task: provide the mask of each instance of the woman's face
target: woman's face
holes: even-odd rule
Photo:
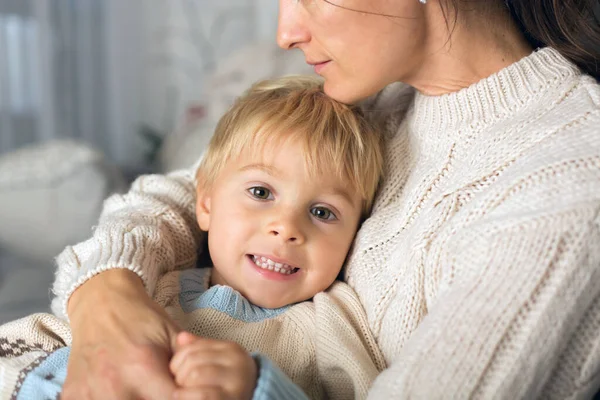
[[[307,62],[315,65],[315,71],[325,79],[325,90],[328,95],[337,100],[347,103],[353,103],[374,94],[390,83],[397,81],[408,82],[421,64],[425,46],[425,7],[417,0],[279,0],[279,23],[277,36],[278,44],[285,49],[298,48],[303,51]]]

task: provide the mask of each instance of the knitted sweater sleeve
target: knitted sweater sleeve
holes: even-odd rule
[[[193,169],[179,171],[166,175],[147,175],[139,178],[133,183],[129,192],[123,195],[113,195],[105,201],[103,211],[91,238],[76,245],[67,247],[57,258],[57,270],[53,290],[55,297],[52,302],[53,311],[57,316],[67,319],[66,306],[69,298],[76,288],[100,272],[114,268],[125,268],[139,274],[151,296],[159,276],[170,270],[192,266],[195,262],[201,233],[195,219],[195,190]]]
[[[589,185],[590,194],[576,197],[590,200],[569,204],[558,190],[551,196],[532,193],[533,189],[495,208],[486,217],[474,219],[472,224],[456,231],[444,247],[446,264],[439,266],[443,282],[435,299],[429,306],[427,315],[388,369],[379,375],[368,397],[376,399],[396,397],[407,398],[585,398],[593,394],[594,386],[599,384],[600,352],[600,201],[593,185]],[[552,196],[550,205],[532,206],[532,198],[542,204]],[[560,359],[562,354],[569,354],[569,365]]]
[[[353,290],[346,283],[336,282],[330,289],[315,296],[313,300],[315,315],[316,338],[315,342],[318,374],[325,399],[365,399],[369,389],[375,378],[385,367],[385,361],[369,328],[367,318],[359,299]]]

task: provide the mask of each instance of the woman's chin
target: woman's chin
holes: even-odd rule
[[[327,95],[337,101],[347,104],[355,104],[377,93],[380,90],[369,90],[365,87],[359,87],[350,82],[340,81],[325,78],[324,91]]]

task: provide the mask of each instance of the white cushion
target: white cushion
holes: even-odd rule
[[[0,246],[33,260],[50,261],[67,245],[76,243],[90,236],[92,226],[98,219],[104,199],[113,192],[123,190],[125,186],[124,180],[120,174],[106,163],[101,155],[85,146],[71,141],[56,141],[25,148],[0,156]]]

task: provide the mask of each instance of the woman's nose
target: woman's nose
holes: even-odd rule
[[[296,47],[300,44],[310,40],[310,33],[303,21],[305,11],[301,2],[286,0],[279,0],[279,12],[277,36],[277,42],[280,47],[287,50]]]

